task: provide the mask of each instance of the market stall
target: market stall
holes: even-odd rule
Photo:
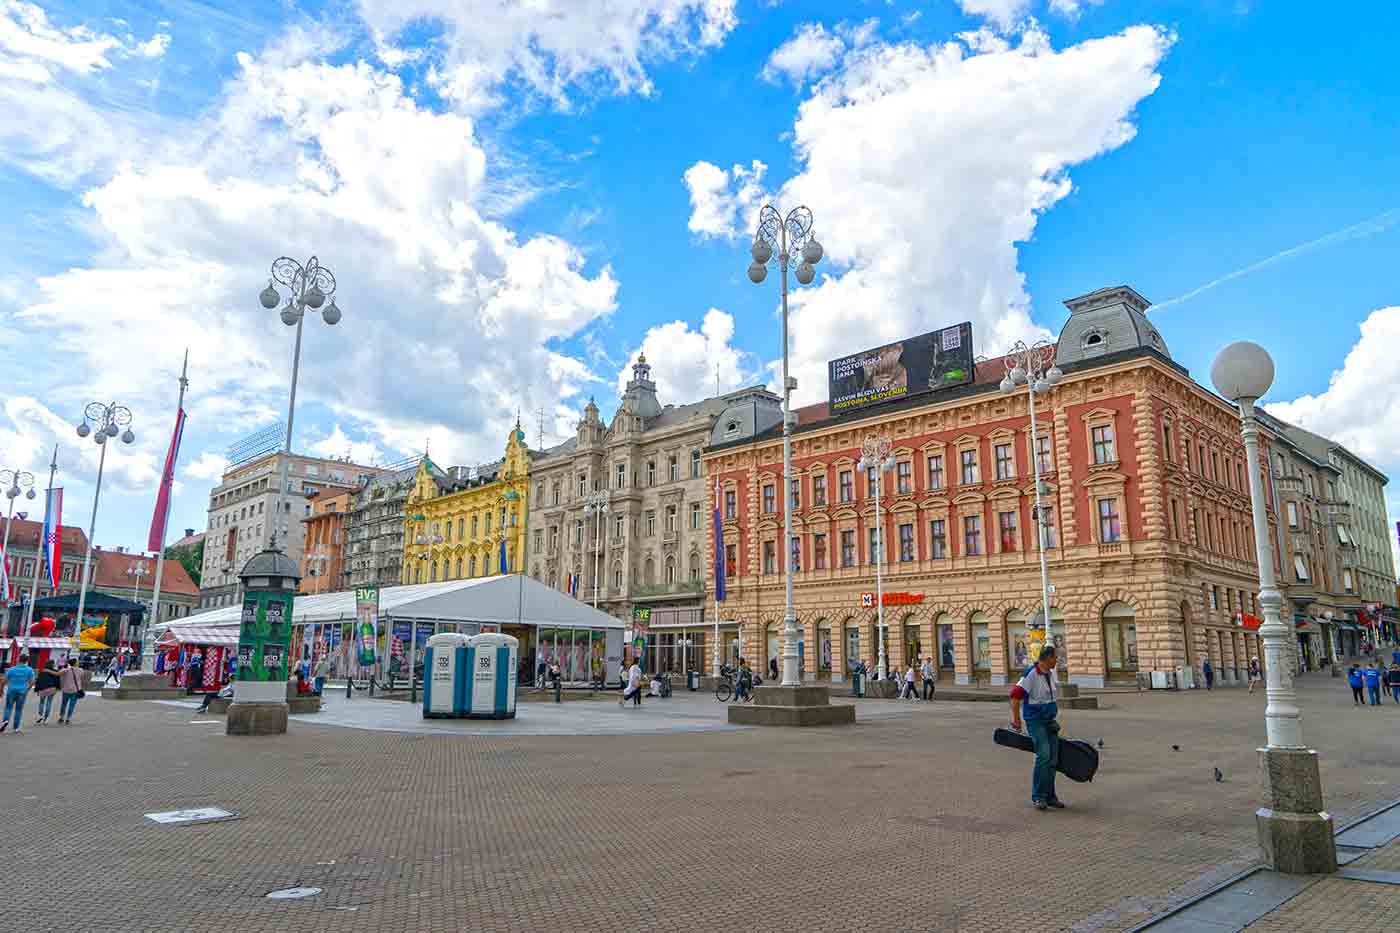
[[[202,666],[200,682],[193,685],[193,690],[207,692],[217,691],[230,680],[231,660],[236,654],[238,642],[237,626],[231,630],[226,626],[189,625],[167,630],[156,644],[156,673],[169,675],[172,687],[188,687],[189,662],[196,656],[200,658]]]

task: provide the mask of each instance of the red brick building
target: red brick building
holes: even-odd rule
[[[1032,450],[1026,393],[1002,394],[1003,359],[978,362],[973,383],[835,416],[824,403],[799,410],[793,436],[795,597],[806,677],[841,679],[855,658],[877,658],[875,588],[876,518],[872,479],[857,468],[863,439],[874,434],[890,438],[896,463],[882,486],[886,650],[891,666],[932,654],[947,681],[1002,683],[1023,666],[1027,623],[1040,608],[1040,581],[1033,504],[1037,469],[1048,490],[1047,558],[1052,585],[1051,629],[1065,657],[1061,675],[1086,686],[1199,667],[1208,656],[1225,683],[1240,681],[1248,658],[1260,654],[1256,633],[1239,627],[1238,614],[1256,612],[1257,579],[1244,454],[1236,412],[1177,365],[1145,313],[1148,302],[1129,287],[1104,289],[1067,302],[1071,313],[1054,350],[1064,381],[1037,402],[1039,449]],[[709,477],[720,477],[729,594],[721,610],[731,657],[737,620],[744,654],[764,665],[780,651],[784,601],[781,415],[747,406],[720,415],[704,457]]]

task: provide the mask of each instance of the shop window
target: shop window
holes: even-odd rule
[[[975,671],[980,674],[990,673],[992,659],[991,658],[989,620],[985,613],[978,611],[971,616],[970,623],[973,653],[973,666]]]
[[[1124,674],[1136,672],[1138,668],[1135,617],[1132,607],[1125,603],[1115,601],[1108,604],[1103,611],[1104,641],[1108,673],[1113,674]]]
[[[955,669],[955,643],[954,626],[949,615],[945,613],[939,615],[935,622],[936,635],[938,647],[939,669],[950,672]]]

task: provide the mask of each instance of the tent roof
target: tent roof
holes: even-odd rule
[[[522,623],[558,627],[623,629],[623,622],[525,575],[514,574],[490,577],[390,587],[380,590],[380,615],[386,618],[505,624]],[[347,621],[355,620],[355,593],[351,591],[296,597],[293,609],[293,623]],[[177,631],[183,626],[239,625],[241,618],[241,606],[235,605],[200,613],[169,625],[170,630]]]

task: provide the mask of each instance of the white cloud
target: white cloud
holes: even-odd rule
[[[386,457],[374,438],[352,439],[344,430],[340,424],[335,424],[330,434],[316,441],[303,441],[301,446],[310,454],[326,458],[342,458],[347,457],[356,464],[372,465],[399,459],[398,457]]]
[[[83,76],[113,67],[108,54],[117,53],[153,58],[163,55],[170,42],[170,35],[157,34],[147,41],[124,40],[109,34],[97,32],[83,25],[62,28],[51,21],[47,12],[37,5],[19,0],[0,0],[0,75],[19,75],[31,81],[42,73],[47,81],[54,77],[49,66]]]
[[[880,44],[850,53],[801,105],[793,133],[800,172],[781,190],[779,204],[808,204],[828,257],[819,268],[818,284],[792,292],[792,348],[801,402],[824,398],[826,359],[961,320],[973,320],[979,353],[997,353],[1016,339],[1045,333],[1030,320],[1030,303],[1018,265],[1017,246],[1033,237],[1038,217],[1072,191],[1069,168],[1123,145],[1133,137],[1132,110],[1159,85],[1156,69],[1172,39],[1153,27],[1136,28],[1056,51],[1042,32],[1028,29],[1014,46],[1004,42],[984,44],[982,52],[959,41],[936,45]],[[699,186],[687,172],[693,205],[692,229],[714,235],[746,236],[729,205],[739,198],[714,170],[697,165]]]
[[[226,457],[206,450],[200,454],[198,458],[186,465],[182,471],[186,475],[192,479],[202,480],[211,485],[217,484],[229,464]]]
[[[1400,345],[1400,305],[1374,310],[1360,325],[1360,337],[1346,356],[1341,368],[1332,373],[1325,391],[1265,406],[1270,413],[1338,442],[1393,478],[1400,470],[1400,376],[1393,362],[1395,347]],[[1388,523],[1385,535],[1390,544],[1394,566],[1400,567],[1400,550],[1394,533],[1396,521],[1400,521],[1400,494],[1393,479],[1387,489]]]
[[[693,232],[706,236],[732,237],[754,228],[754,220],[764,198],[762,182],[767,166],[758,160],[753,160],[748,168],[736,163],[728,172],[706,161],[695,162],[682,176],[688,190],[692,209],[687,227]]]
[[[778,83],[785,79],[798,86],[828,71],[834,66],[845,49],[845,42],[840,36],[830,32],[820,23],[810,23],[799,26],[794,35],[771,53],[762,70],[761,77],[772,83]]]
[[[141,56],[147,58],[158,58],[163,56],[168,49],[171,41],[171,36],[163,33],[158,33],[149,40],[136,45],[134,51]]]
[[[613,92],[650,94],[653,89],[647,66],[721,44],[737,23],[736,0],[579,0],[547,4],[517,0],[359,0],[360,12],[382,44],[411,24],[433,23],[443,27],[444,60],[430,75],[435,87],[463,108],[472,109],[497,103],[496,88],[509,76],[514,82],[559,103],[566,104],[571,86],[586,85]]]
[[[757,374],[757,362],[731,344],[736,330],[732,315],[711,307],[706,313],[699,329],[692,329],[687,321],[677,320],[650,327],[637,350],[629,355],[627,362],[618,373],[617,386],[619,395],[632,377],[632,367],[641,354],[645,353],[662,404],[687,404],[715,395],[717,384],[720,392],[730,391],[754,380]]]
[[[1076,18],[1082,13],[1085,7],[1101,5],[1105,0],[1050,0],[1049,7],[1051,11],[1071,19]]]
[[[958,0],[959,5],[966,14],[986,18],[1004,30],[1008,30],[1022,20],[1031,6],[1031,0]]]

